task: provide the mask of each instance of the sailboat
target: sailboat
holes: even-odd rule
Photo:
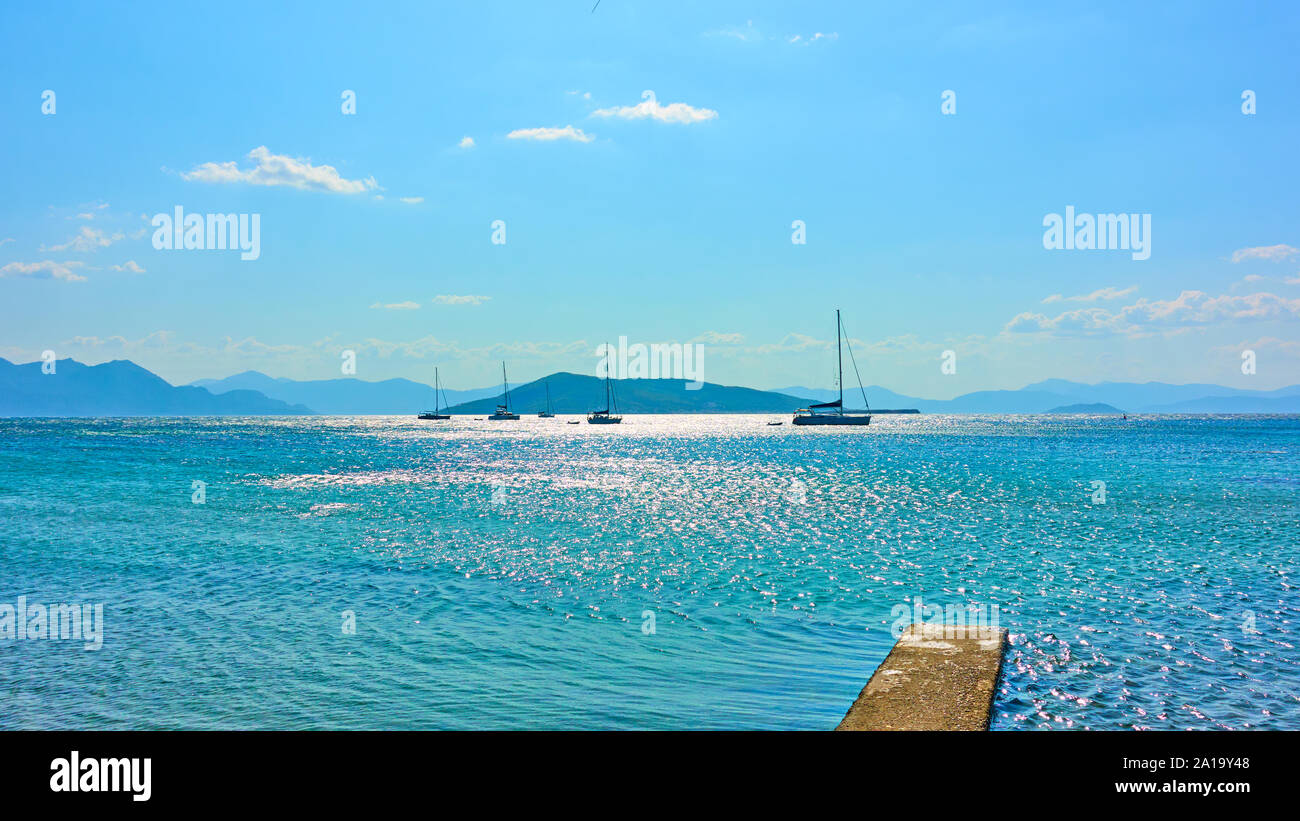
[[[498,404],[494,413],[485,418],[488,420],[517,420],[521,417],[516,413],[512,413],[509,409],[508,390],[509,391],[504,360],[502,364],[503,378],[503,392],[502,403]]]
[[[870,409],[859,376],[858,380],[866,409],[862,411],[845,411],[843,406],[842,329],[839,309],[836,310],[837,337],[837,359],[839,398],[835,401],[817,404],[811,404],[806,408],[797,409],[792,420],[794,425],[869,425],[871,420]],[[856,362],[854,360],[854,370],[857,374]],[[852,359],[852,350],[850,345],[850,355]]]
[[[435,367],[435,408],[433,412],[426,411],[418,415],[418,419],[425,420],[450,420],[450,415],[439,413],[439,384],[438,369]],[[443,395],[443,404],[446,404],[445,399],[445,395]]]
[[[546,380],[545,384],[546,390],[546,405],[545,409],[538,412],[537,415],[540,418],[552,418],[556,415],[552,411],[549,390],[549,380]]]
[[[622,422],[622,416],[617,414],[617,406],[609,374],[609,352],[612,346],[606,345],[607,356],[606,361],[605,390],[605,409],[590,412],[587,416],[588,424],[618,424]],[[614,415],[610,414],[613,407]]]

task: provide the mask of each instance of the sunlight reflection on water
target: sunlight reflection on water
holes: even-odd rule
[[[567,425],[568,418],[432,422],[392,417],[74,420],[0,420],[0,509],[5,515],[3,600],[104,601],[108,623],[104,650],[82,653],[55,642],[0,642],[0,686],[17,694],[0,727],[263,727],[832,728],[892,645],[891,610],[920,596],[932,604],[996,605],[1012,637],[995,710],[994,728],[1300,727],[1295,588],[1299,419],[1292,417],[1188,418],[877,416],[869,429],[795,429],[784,416],[628,416],[622,426]],[[339,632],[343,609],[357,613],[357,635]],[[208,483],[205,505],[189,501],[194,479]],[[1106,504],[1092,504],[1092,481],[1107,482]]]

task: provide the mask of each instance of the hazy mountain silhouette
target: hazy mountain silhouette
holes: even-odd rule
[[[40,362],[18,365],[0,358],[0,416],[231,415],[298,414],[312,413],[413,415],[434,406],[432,386],[401,378],[371,383],[353,378],[307,381],[273,378],[252,370],[220,380],[201,380],[188,386],[174,386],[140,366],[123,359],[90,367],[70,359],[58,360],[55,375],[43,375]],[[1045,413],[1076,405],[1106,404],[1132,413],[1300,413],[1300,385],[1265,391],[1235,389],[1211,384],[1189,384],[1104,382],[1093,385],[1052,378],[1017,390],[977,391],[948,400],[930,400],[903,395],[875,385],[865,389],[872,408],[916,408],[925,413]],[[826,401],[839,395],[835,390],[794,387],[773,391],[706,383],[697,391],[686,390],[684,380],[614,380],[619,409],[631,413],[788,413],[813,401]],[[577,414],[604,407],[604,382],[593,376],[562,372],[512,388],[511,407],[521,414],[534,414],[545,405],[545,380],[550,380],[552,409],[558,413]],[[445,390],[452,414],[489,414],[501,397],[499,386],[460,391]],[[845,406],[855,408],[862,403],[857,388],[845,392]]]
[[[807,403],[803,399],[778,393],[742,387],[726,386],[705,382],[699,390],[686,390],[686,380],[675,379],[613,380],[618,411],[629,413],[787,413]],[[547,381],[549,385],[552,411],[561,414],[580,414],[604,408],[604,381],[598,377],[561,372],[513,388],[510,392],[510,408],[520,414],[534,414],[545,406]],[[449,411],[453,414],[490,414],[501,400],[500,387],[490,397],[455,405]]]
[[[250,415],[310,414],[308,408],[271,399],[255,391],[241,390],[215,395],[204,388],[172,385],[151,372],[129,361],[119,360],[88,366],[71,359],[56,360],[54,374],[43,374],[41,361],[19,365],[0,358],[0,416],[46,417],[51,416]]]
[[[980,391],[965,394],[949,400],[933,400],[900,395],[878,386],[865,388],[873,407],[915,407],[925,413],[1036,413],[1051,412],[1058,407],[1081,404],[1105,404],[1125,409],[1130,413],[1300,413],[1300,384],[1267,391],[1238,389],[1210,384],[1191,384],[1102,382],[1093,385],[1060,379],[1050,379],[1028,385],[1018,390]],[[818,401],[825,401],[837,397],[836,390],[790,387],[778,391]],[[859,391],[852,389],[845,392],[846,402]]]
[[[1059,414],[1089,414],[1122,415],[1123,411],[1111,405],[1104,403],[1080,403],[1052,408],[1046,413]]]
[[[240,389],[257,391],[268,397],[290,403],[300,403],[321,414],[353,415],[358,414],[410,414],[435,407],[433,386],[401,378],[372,382],[351,378],[316,380],[297,380],[271,377],[256,371],[246,371],[223,379],[203,379],[190,383],[217,394]],[[451,390],[443,386],[446,401],[439,400],[440,405],[462,403],[500,392],[499,387],[464,390]]]

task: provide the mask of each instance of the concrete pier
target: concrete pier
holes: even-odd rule
[[[990,723],[993,699],[998,681],[1006,639],[1006,630],[1001,628],[968,628],[914,623],[906,629],[885,660],[871,677],[836,730],[987,730]]]

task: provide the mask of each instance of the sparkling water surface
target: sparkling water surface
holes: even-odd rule
[[[769,416],[635,416],[619,426],[568,425],[565,417],[502,422],[376,417],[0,420],[0,602],[104,603],[104,647],[85,651],[80,641],[0,640],[0,728],[832,729],[892,646],[896,608],[914,603],[993,607],[1011,636],[995,707],[994,729],[1249,728],[1300,729],[1300,604],[1296,576],[1300,521],[1300,417],[1029,417],[882,416],[865,429],[772,427]],[[195,480],[207,483],[205,504],[191,501]],[[343,631],[343,611],[355,612],[355,635]]]

